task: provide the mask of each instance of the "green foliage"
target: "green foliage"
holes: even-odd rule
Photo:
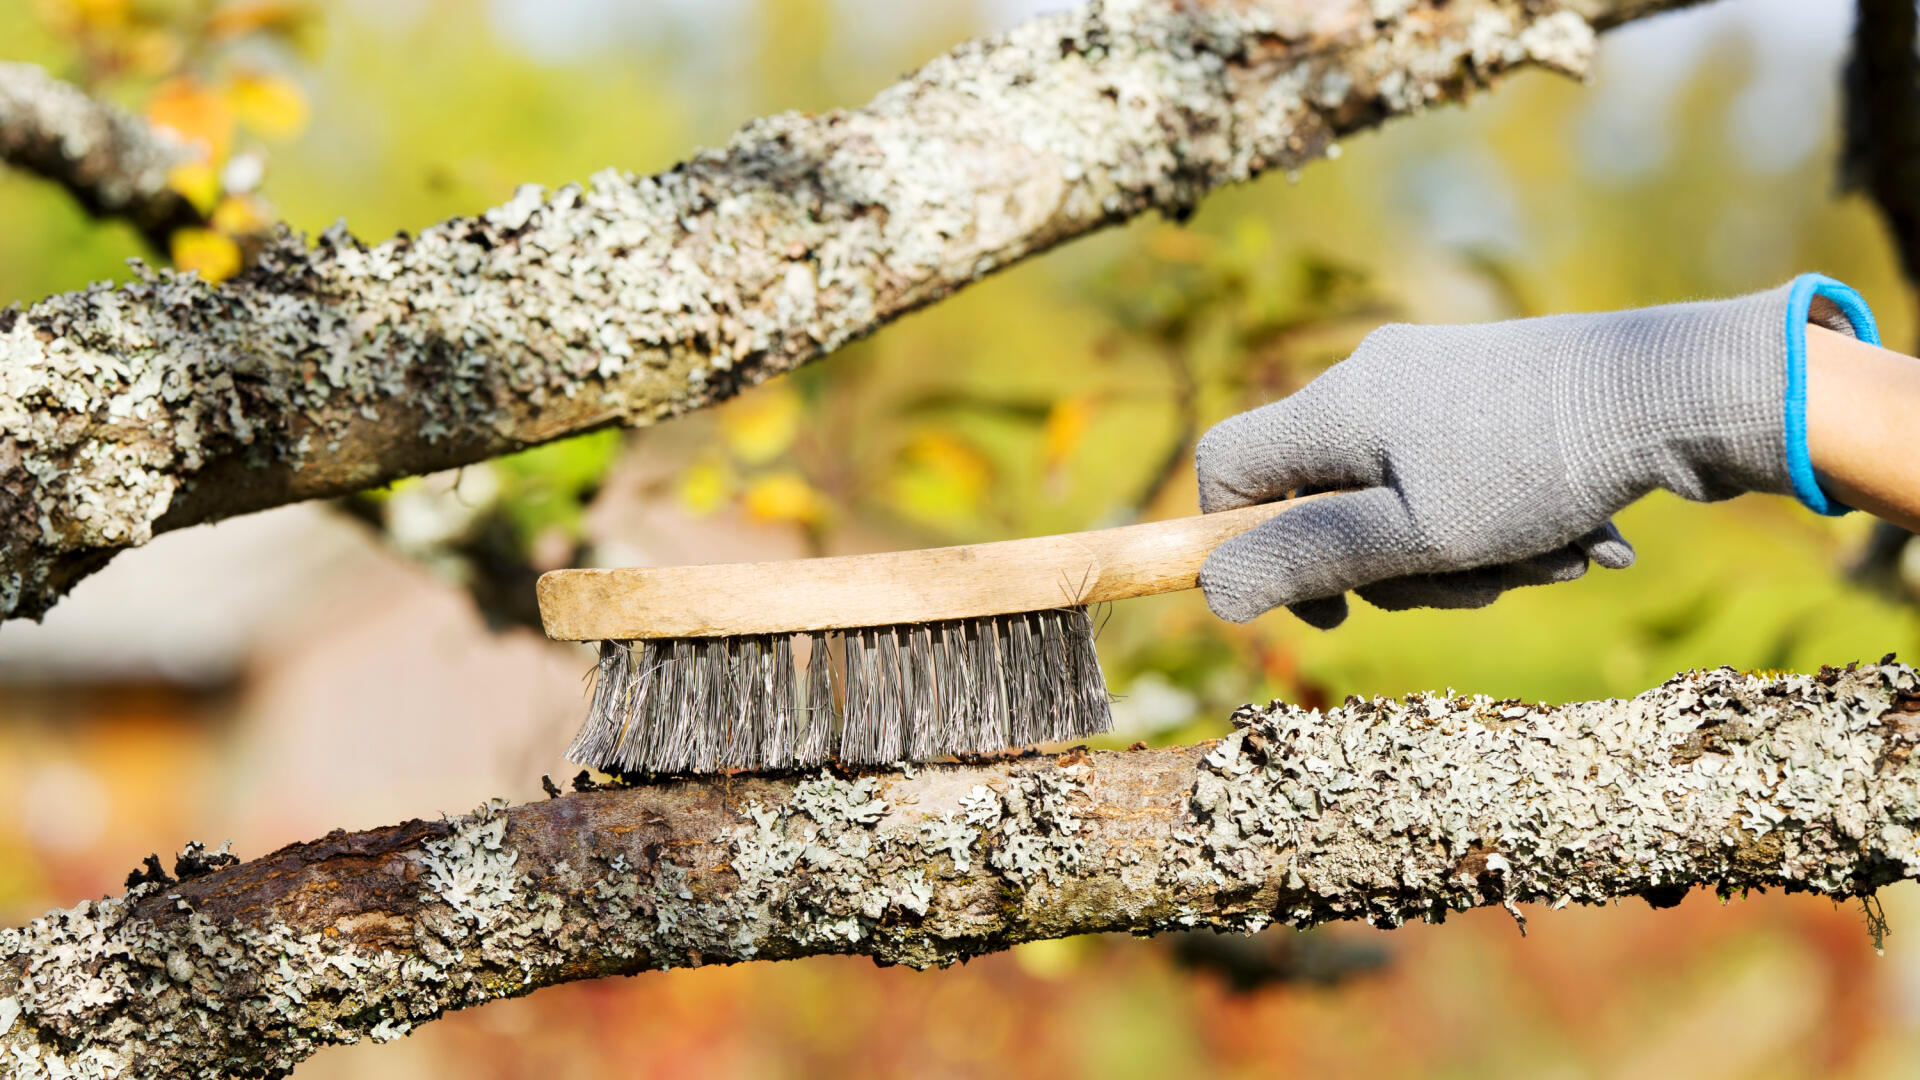
[[[498,499],[522,544],[528,544],[552,529],[571,539],[581,537],[583,513],[617,459],[623,445],[623,433],[613,428],[551,443],[492,461],[500,485]]]

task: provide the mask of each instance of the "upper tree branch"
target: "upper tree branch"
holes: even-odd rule
[[[1203,746],[934,766],[848,778],[832,774],[686,781],[576,795],[509,809],[493,802],[467,818],[331,836],[177,885],[147,885],[0,933],[0,1058],[24,1078],[279,1075],[324,1044],[395,1037],[443,1012],[560,982],[697,964],[849,952],[925,968],[1044,937],[1199,926],[1239,930],[1357,918],[1388,926],[1482,905],[1599,903],[1639,893],[1664,907],[1696,885],[1731,893],[1769,887],[1857,896],[1920,871],[1920,676],[1891,662],[1766,680],[1722,670],[1680,677],[1635,699],[1555,707],[1425,696],[1312,712],[1281,705],[1241,710],[1235,735]]]
[[[167,184],[170,169],[194,158],[191,150],[177,139],[119,108],[93,99],[80,89],[60,81],[30,63],[0,62],[0,162],[33,172],[66,187],[92,215],[127,218],[157,251],[167,251],[167,238],[175,228],[203,223],[201,213]]]
[[[1116,0],[1038,19],[940,57],[859,109],[755,120],[728,143],[652,178],[609,172],[546,195],[534,188],[478,218],[455,220],[369,248],[334,230],[314,250],[283,236],[248,272],[216,289],[172,273],[47,299],[0,320],[0,615],[41,615],[76,578],[161,530],[476,460],[601,425],[648,422],[708,403],[828,351],[990,272],[1062,241],[1153,208],[1180,215],[1215,187],[1310,160],[1342,135],[1465,93],[1526,62],[1583,71],[1594,27],[1686,4],[1691,0],[1583,0],[1564,10],[1530,0]]]

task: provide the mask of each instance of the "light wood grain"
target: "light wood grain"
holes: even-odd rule
[[[587,640],[703,637],[827,630],[969,618],[1117,600],[1194,588],[1204,559],[1219,543],[1315,496],[1215,513],[1109,529],[962,546],[777,562],[551,571],[537,581],[538,600],[546,633],[556,640]]]

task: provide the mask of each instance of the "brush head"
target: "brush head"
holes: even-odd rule
[[[855,765],[918,761],[1076,739],[1111,728],[1110,700],[1094,646],[1094,623],[1083,606],[984,617],[847,630],[703,638],[662,638],[602,641],[588,717],[567,753],[570,760],[608,772],[665,774],[802,768],[833,760]]]

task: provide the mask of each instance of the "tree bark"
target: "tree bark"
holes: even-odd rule
[[[1770,887],[1852,897],[1920,873],[1920,676],[1889,658],[1879,664],[1762,679],[1727,669],[1683,675],[1634,699],[1549,706],[1432,696],[1349,702],[1324,713],[1279,704],[1239,710],[1234,735],[1194,747],[1038,756],[877,772],[686,780],[578,794],[511,808],[494,800],[467,817],[331,836],[178,883],[149,883],[0,933],[0,1057],[18,1077],[279,1076],[325,1044],[394,1038],[444,1012],[573,980],[686,966],[840,953],[927,969],[1031,940],[1083,933],[1201,928],[1240,931],[1358,919],[1386,926],[1499,903],[1526,926],[1517,904],[1596,904],[1636,895],[1668,907],[1697,885],[1729,895]]]
[[[66,188],[91,215],[127,219],[156,251],[165,253],[173,229],[205,223],[200,211],[167,184],[170,169],[194,159],[190,147],[117,106],[95,100],[80,89],[60,81],[33,64],[0,61],[0,162],[37,174]]]
[[[39,617],[80,577],[159,531],[461,464],[613,423],[643,424],[707,404],[827,352],[986,274],[1071,238],[1153,209],[1184,216],[1213,188],[1322,156],[1338,137],[1470,92],[1520,64],[1585,72],[1596,29],[1694,0],[1581,0],[1563,7],[1523,0],[1115,0],[1032,20],[1003,35],[960,46],[855,110],[773,116],[748,124],[725,146],[646,179],[610,171],[550,193],[528,186],[506,205],[367,248],[336,226],[311,249],[288,234],[268,242],[256,265],[218,288],[165,271],[0,313],[0,617]]]

